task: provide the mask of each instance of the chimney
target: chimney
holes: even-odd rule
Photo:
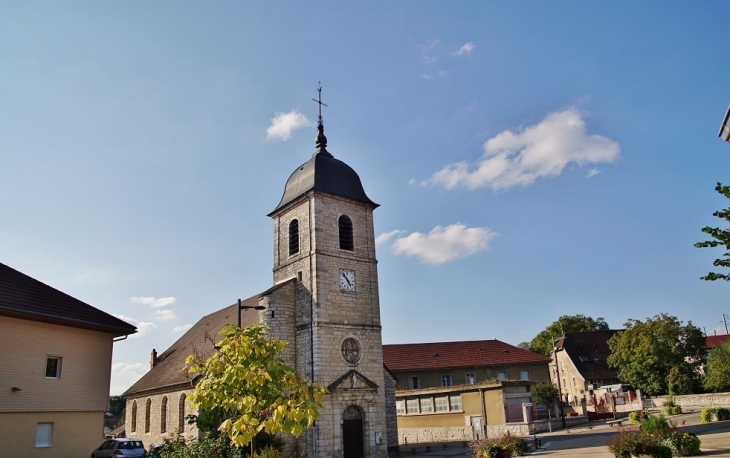
[[[155,367],[156,366],[158,362],[158,358],[157,354],[156,349],[153,349],[151,354],[150,367],[151,369]]]

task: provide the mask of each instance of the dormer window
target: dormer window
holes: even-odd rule
[[[351,251],[354,251],[353,228],[352,222],[350,218],[345,215],[341,215],[338,222],[339,230],[339,237],[340,249]]]
[[[298,253],[300,249],[299,244],[299,224],[297,219],[295,219],[290,222],[289,227],[289,257]]]

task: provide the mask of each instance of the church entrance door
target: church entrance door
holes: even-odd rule
[[[364,443],[363,438],[363,415],[362,411],[359,407],[352,405],[347,408],[343,415],[343,442],[344,458],[364,458],[363,447]]]

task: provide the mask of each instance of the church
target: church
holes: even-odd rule
[[[369,199],[356,172],[329,152],[320,112],[315,152],[308,161],[296,168],[287,181],[281,200],[268,215],[274,223],[274,254],[273,287],[202,318],[168,349],[158,355],[153,349],[150,371],[123,394],[126,399],[126,436],[143,440],[148,446],[162,441],[173,433],[180,433],[186,437],[198,437],[199,432],[184,420],[191,412],[185,398],[194,390],[195,381],[181,372],[186,356],[193,353],[205,356],[212,355],[214,342],[220,339],[219,330],[227,321],[244,326],[261,321],[269,326],[272,337],[289,343],[281,358],[308,381],[318,383],[328,389],[319,421],[297,439],[285,437],[286,448],[308,454],[312,458],[331,457],[340,458],[385,457],[389,448],[397,447],[395,400],[396,379],[383,364],[377,263],[372,212],[379,206]]]

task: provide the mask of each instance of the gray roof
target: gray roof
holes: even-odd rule
[[[136,332],[136,327],[109,314],[39,281],[4,264],[0,263],[0,315],[104,332],[117,336],[128,335]]]
[[[312,190],[319,191],[351,199],[378,207],[379,205],[370,200],[366,195],[358,174],[348,165],[332,156],[326,149],[326,138],[323,134],[323,126],[319,124],[320,134],[317,138],[317,149],[311,158],[293,172],[287,181],[281,201],[277,206],[268,216],[272,215],[300,196]]]

